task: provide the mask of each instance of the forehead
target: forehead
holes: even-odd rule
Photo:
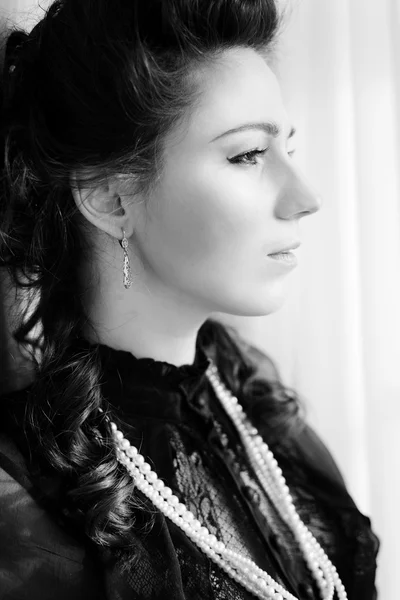
[[[228,130],[249,122],[273,121],[283,128],[287,127],[287,116],[283,105],[280,87],[276,77],[264,58],[253,50],[244,48],[227,51],[213,63],[201,68],[196,74],[196,82],[199,92],[198,100],[189,120],[188,135],[211,139]]]

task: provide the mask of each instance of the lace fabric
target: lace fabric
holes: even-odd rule
[[[125,380],[123,400],[119,407],[125,419],[141,431],[142,451],[157,473],[205,526],[229,547],[251,558],[300,600],[318,600],[319,594],[292,533],[281,519],[271,501],[260,487],[236,432],[219,403],[205,375],[208,362],[204,354],[200,353],[191,369],[147,362],[148,370],[136,395],[143,397],[146,388],[148,402],[139,405],[132,400],[133,391]],[[358,511],[343,485],[343,481],[326,449],[310,429],[306,426],[295,436],[288,436],[272,448],[284,473],[300,516],[319,541],[337,568],[348,593],[349,600],[372,600],[377,597],[374,585],[377,540],[371,530],[369,520]],[[167,520],[163,519],[172,548],[164,557],[164,564],[174,565],[180,575],[178,579],[165,575],[165,587],[160,592],[155,582],[160,572],[160,564],[153,554],[149,563],[143,563],[129,572],[129,585],[137,598],[186,598],[192,600],[246,600],[254,597],[200,552],[185,535]],[[161,403],[151,401],[146,386],[147,376],[154,382],[160,374],[160,369],[168,376],[163,388],[170,386]],[[152,532],[140,543],[152,545]],[[147,595],[142,592],[146,581],[151,590]],[[123,372],[119,370],[119,380],[124,381]]]
[[[179,367],[151,359],[138,359],[129,353],[98,345],[102,368],[102,392],[122,421],[130,425],[125,434],[140,450],[156,472],[203,524],[229,547],[251,558],[300,600],[319,600],[319,595],[292,534],[258,483],[236,431],[215,395],[206,375],[209,358],[199,346],[193,364]],[[109,549],[88,547],[75,540],[71,551],[70,526],[55,523],[52,516],[41,511],[29,524],[12,531],[9,540],[20,536],[23,529],[31,540],[45,530],[53,533],[42,543],[59,554],[85,555],[81,570],[73,578],[74,599],[91,600],[252,600],[253,596],[204,555],[184,533],[141,496],[154,520],[153,528],[147,527],[146,513],[136,515],[138,525],[132,532],[132,546],[129,552],[118,554]],[[301,518],[309,527],[337,568],[350,600],[375,600],[377,596],[374,584],[378,541],[372,530],[369,519],[360,513],[346,490],[343,480],[331,456],[316,434],[304,423],[289,435],[271,438],[268,421],[255,424],[270,446],[283,472]],[[66,598],[66,573],[78,568],[77,560],[66,565],[52,553],[56,583],[46,583],[46,598]],[[36,560],[38,567],[38,595],[34,589],[34,581],[30,581],[30,600],[42,599],[41,576],[43,560],[41,554]],[[28,564],[18,545],[12,558],[13,564],[20,558],[23,565]],[[32,499],[21,493],[19,516],[24,505],[32,505]],[[14,461],[11,475],[20,481],[20,464]],[[255,358],[263,360],[260,352],[253,352]],[[0,489],[1,508],[5,506]]]

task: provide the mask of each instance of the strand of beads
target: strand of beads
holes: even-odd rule
[[[298,600],[279,584],[267,573],[258,567],[252,560],[229,549],[204,527],[195,517],[192,512],[185,507],[173,493],[171,489],[164,484],[136,448],[124,437],[122,432],[118,430],[116,424],[111,422],[110,426],[116,445],[118,460],[131,475],[138,489],[167,517],[183,530],[194,543],[229,575],[260,599],[277,600]]]
[[[137,487],[145,494],[160,511],[182,529],[195,544],[230,576],[259,598],[271,600],[297,600],[250,559],[230,550],[203,526],[158,477],[135,447],[131,445],[114,423],[110,423],[117,450],[117,457],[133,478]],[[236,397],[231,394],[220,380],[216,367],[211,363],[206,373],[222,405],[237,428],[250,462],[263,488],[268,495],[284,521],[289,525],[301,548],[307,565],[318,584],[322,600],[333,600],[336,588],[339,600],[347,600],[346,592],[334,566],[314,537],[301,520],[295,508],[288,487],[276,460],[266,444],[246,416]]]
[[[327,556],[315,538],[301,520],[296,510],[288,487],[277,462],[268,446],[247,418],[237,398],[231,394],[220,380],[216,367],[212,363],[207,370],[207,375],[214,390],[222,405],[236,427],[248,455],[249,460],[264,490],[268,495],[281,516],[291,529],[299,544],[306,562],[319,587],[322,600],[333,600],[336,588],[339,600],[347,600],[347,595],[336,569]]]

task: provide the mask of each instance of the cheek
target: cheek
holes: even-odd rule
[[[218,260],[218,256],[226,256],[233,252],[241,250],[245,251],[247,244],[255,242],[255,236],[262,227],[262,222],[265,217],[265,209],[256,190],[242,182],[237,182],[229,176],[229,172],[217,173],[204,167],[193,172],[176,177],[173,182],[163,188],[163,193],[157,205],[158,211],[154,224],[166,247],[175,254],[179,253],[179,258],[199,265],[209,259]]]
[[[272,197],[272,190],[267,189],[268,184],[247,173],[229,167],[218,170],[208,167],[205,161],[201,161],[203,167],[183,171],[163,180],[157,194],[148,205],[148,213],[143,239],[144,245],[144,255],[152,270],[164,283],[184,289],[216,291],[225,282],[233,293],[235,282],[243,288],[243,282],[255,282],[262,278],[265,267],[264,247],[268,239],[268,222],[271,218],[272,211],[268,197]]]

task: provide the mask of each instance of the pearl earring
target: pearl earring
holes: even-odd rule
[[[130,288],[132,284],[132,278],[130,264],[129,256],[127,251],[128,249],[128,241],[126,237],[124,229],[122,230],[123,238],[119,242],[122,248],[124,253],[123,264],[123,284],[126,289]]]

